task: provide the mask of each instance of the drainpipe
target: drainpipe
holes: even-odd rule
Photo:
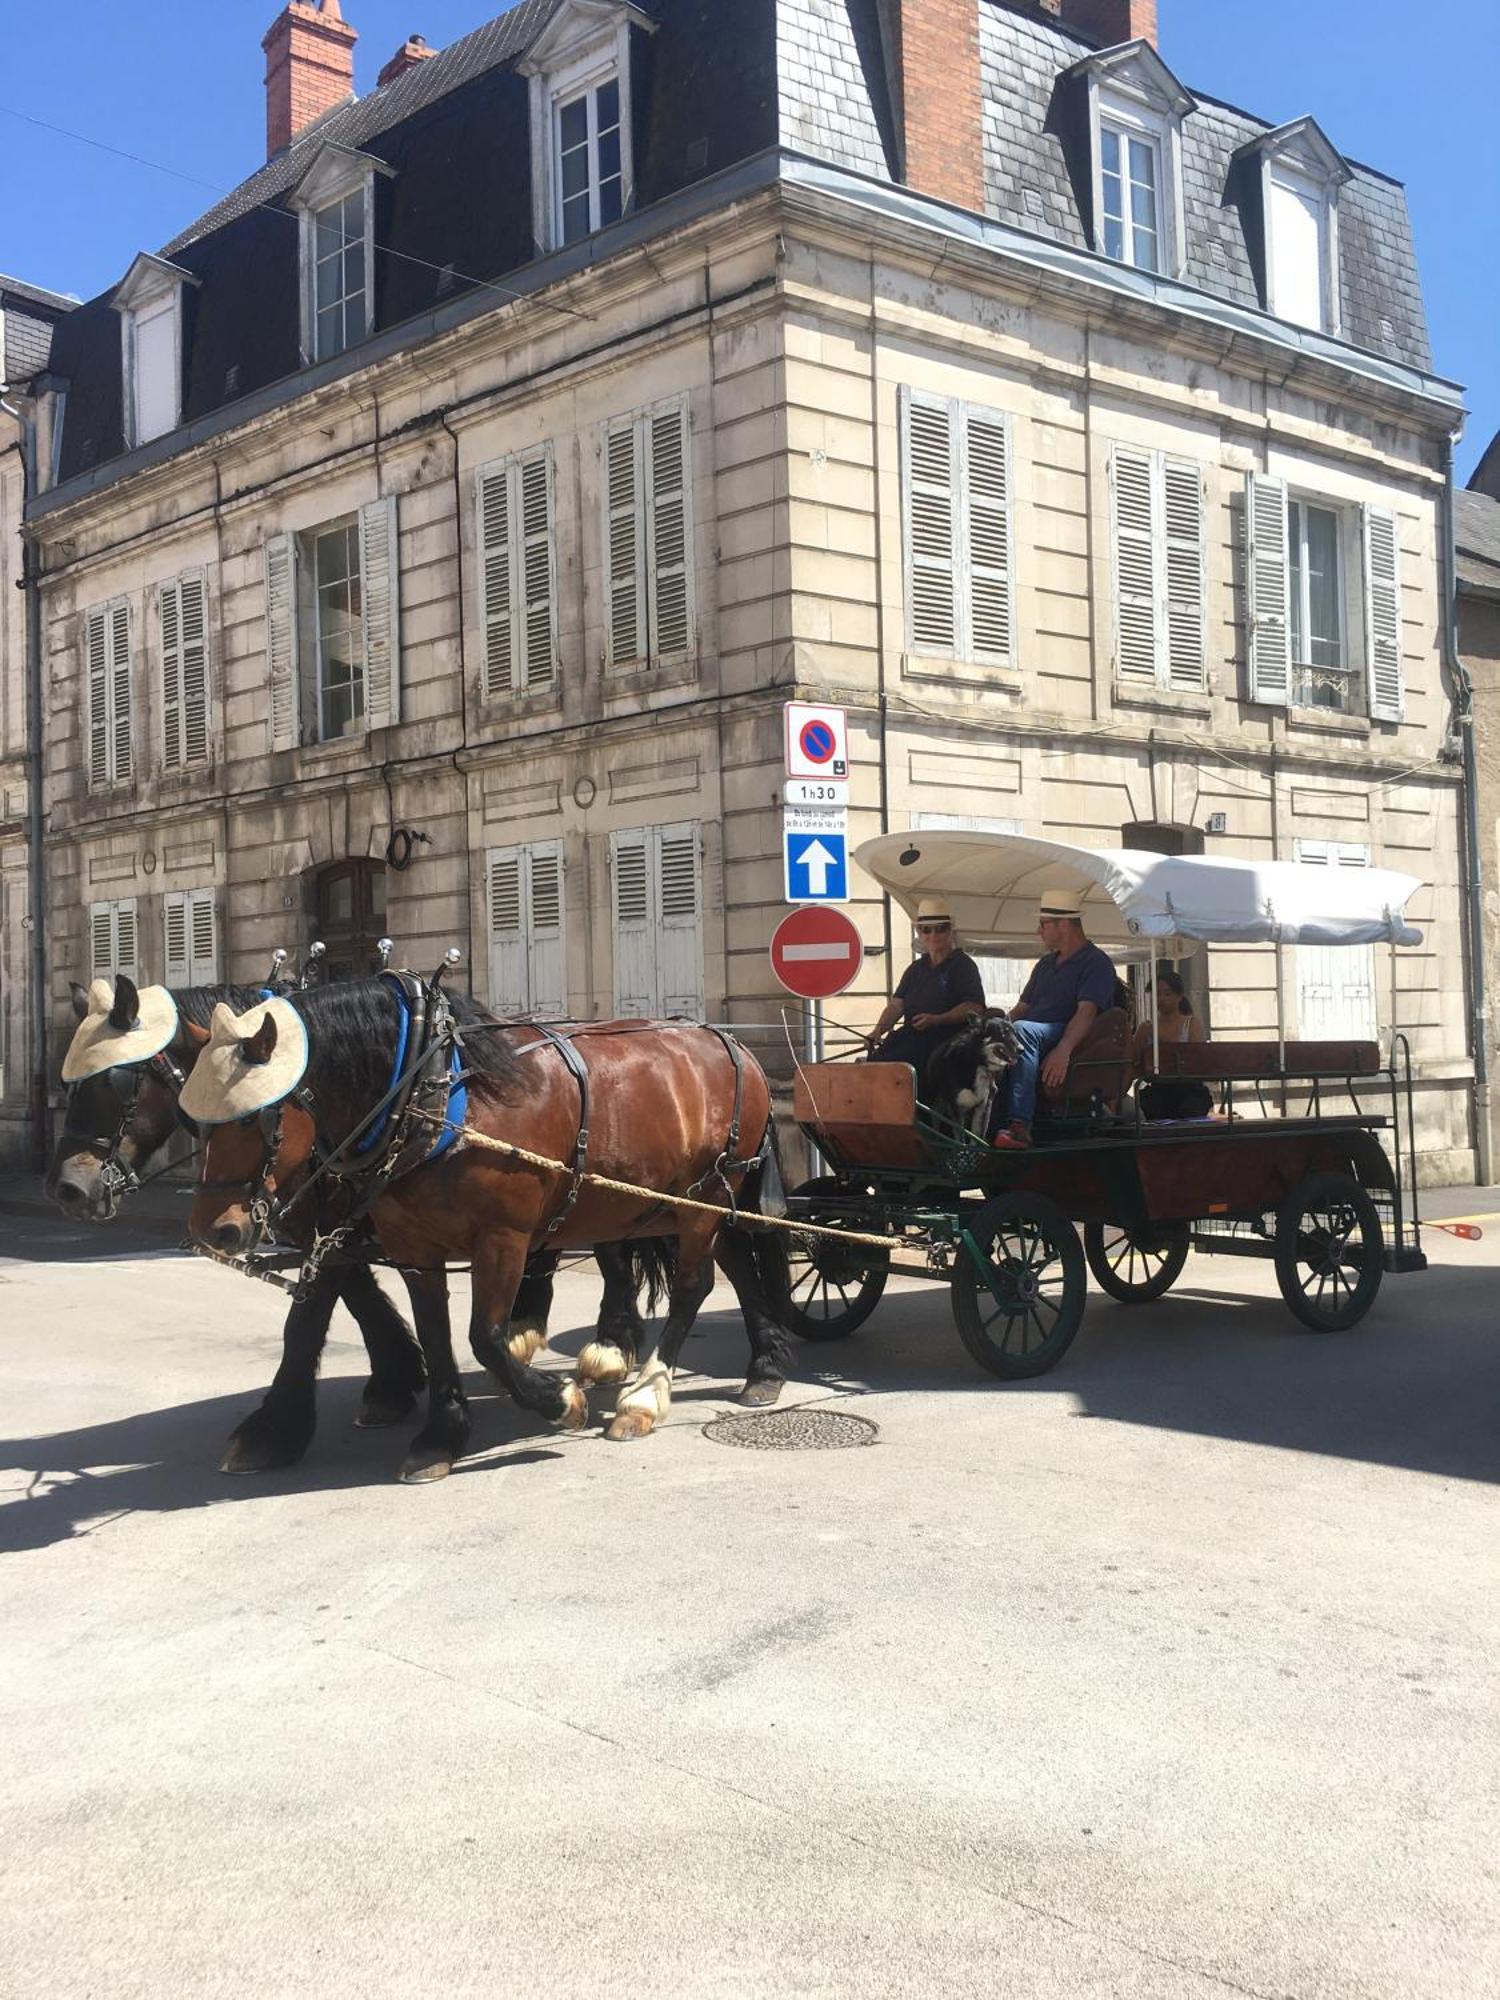
[[[26,641],[26,735],[29,953],[28,962],[29,1009],[32,1027],[29,1132],[32,1166],[38,1173],[45,1171],[47,1159],[47,956],[46,951],[43,788],[44,780],[44,737],[40,577],[37,549],[22,530],[22,546]],[[0,395],[0,409],[15,419],[22,428],[23,519],[36,487],[36,429],[33,415]]]
[[[1453,679],[1462,753],[1464,881],[1472,988],[1472,1036],[1475,1071],[1474,1095],[1477,1179],[1481,1187],[1495,1184],[1489,1070],[1489,1011],[1486,980],[1482,845],[1479,822],[1477,758],[1475,737],[1472,682],[1458,651],[1455,525],[1454,442],[1451,434],[1445,445],[1442,548],[1445,598],[1441,626],[1444,661]]]

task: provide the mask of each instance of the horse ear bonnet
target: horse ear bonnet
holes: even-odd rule
[[[281,1101],[299,1084],[308,1064],[307,1029],[293,1004],[278,997],[258,1003],[237,1017],[222,1001],[214,1008],[208,1043],[200,1052],[179,1099],[181,1110],[201,1126],[238,1122]]]
[[[175,1002],[165,987],[138,988],[121,974],[112,985],[108,979],[95,980],[84,997],[84,1013],[65,1056],[61,1071],[63,1082],[75,1083],[114,1067],[141,1063],[160,1053],[170,1043],[178,1029],[179,1019]]]

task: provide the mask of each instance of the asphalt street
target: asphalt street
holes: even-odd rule
[[[60,2000],[163,1996],[607,1995],[1440,1996],[1499,1992],[1499,1216],[1478,1245],[1433,1233],[1430,1274],[1389,1279],[1362,1330],[1322,1338],[1297,1331],[1262,1264],[1193,1258],[1172,1297],[1136,1310],[1093,1297],[1079,1341],[1056,1372],[1024,1387],[992,1384],[961,1350],[942,1289],[899,1284],[859,1336],[804,1349],[787,1400],[873,1420],[873,1447],[823,1452],[732,1450],[703,1435],[735,1385],[745,1349],[729,1297],[713,1295],[665,1429],[638,1445],[542,1433],[475,1374],[476,1450],[443,1485],[396,1483],[406,1434],[353,1428],[363,1357],[350,1321],[335,1321],[313,1450],[295,1471],[232,1481],[215,1470],[224,1437],[270,1380],[282,1312],[278,1294],[141,1235],[0,1214],[0,1330],[7,1388],[0,1479],[4,1670],[0,1682],[0,1993]],[[580,1273],[560,1286],[558,1364],[592,1324],[597,1282]]]

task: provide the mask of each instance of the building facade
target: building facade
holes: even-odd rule
[[[1455,569],[1458,651],[1471,682],[1474,743],[1475,801],[1482,888],[1485,1016],[1482,1027],[1488,1058],[1490,1159],[1500,1138],[1500,1110],[1494,1104],[1493,1081],[1500,1055],[1500,1018],[1495,997],[1500,990],[1500,455],[1499,440],[1492,440],[1466,491],[1458,494],[1455,524]]]
[[[353,33],[335,5],[293,0],[267,37],[269,162],[233,196],[66,321],[52,358],[57,481],[31,508],[47,649],[49,921],[59,1035],[68,978],[125,966],[147,979],[249,978],[311,933],[354,968],[383,931],[419,966],[460,943],[477,993],[502,1009],[777,1019],[766,947],[781,908],[782,703],[792,695],[842,701],[852,713],[854,838],[890,827],[975,823],[1106,845],[1127,837],[1344,868],[1382,863],[1422,877],[1416,952],[1273,953],[1223,950],[1194,974],[1215,1034],[1407,1033],[1416,1057],[1424,1172],[1437,1180],[1473,1172],[1473,1091],[1464,994],[1459,770],[1441,642],[1444,471],[1459,392],[1433,374],[1401,190],[1343,157],[1310,118],[1278,129],[1185,89],[1164,62],[1144,0],[744,0],[730,19],[703,0],[529,0],[439,55],[408,43],[371,97],[349,98]],[[863,984],[833,1011],[868,1022],[909,947],[867,882],[854,901],[871,953]]]

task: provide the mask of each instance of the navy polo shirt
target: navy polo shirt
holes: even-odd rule
[[[1051,952],[1037,961],[1020,997],[1027,1009],[1027,1017],[1044,1024],[1065,1024],[1071,1020],[1080,1002],[1090,1001],[1102,1012],[1115,1005],[1116,969],[1105,951],[1088,941],[1065,960]]]

